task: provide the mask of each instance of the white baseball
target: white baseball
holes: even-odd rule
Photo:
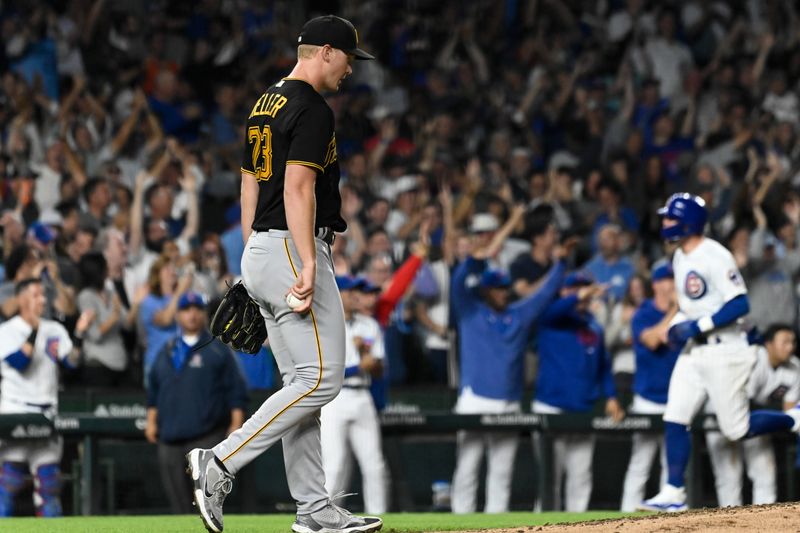
[[[305,301],[305,299],[300,299],[290,292],[286,296],[286,302],[290,309],[294,309],[302,305]]]

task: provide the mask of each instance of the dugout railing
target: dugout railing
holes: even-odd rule
[[[492,415],[459,415],[437,412],[410,412],[406,413],[385,413],[382,417],[382,429],[388,444],[396,437],[432,434],[453,434],[459,430],[506,431],[522,434],[539,434],[538,465],[552,465],[552,440],[556,435],[593,432],[604,438],[627,439],[632,432],[660,433],[663,429],[663,423],[658,415],[630,415],[617,424],[607,417],[584,415],[549,415],[525,413]],[[96,493],[94,485],[98,468],[102,467],[96,453],[98,442],[104,439],[126,439],[143,440],[145,418],[138,416],[118,416],[80,412],[61,414],[50,420],[41,415],[0,415],[0,439],[33,439],[48,438],[56,433],[80,440],[79,468],[72,468],[73,481],[78,490],[73,499],[79,513],[85,515],[98,514]],[[539,467],[536,471],[536,487],[542,510],[553,510],[552,469]],[[700,469],[692,470],[692,465],[697,463],[700,446],[693,446],[693,456],[690,466],[688,492],[689,502],[692,507],[699,506],[699,496],[703,481]],[[692,428],[693,438],[696,444],[705,431],[717,429],[714,416],[699,416]],[[784,493],[791,499],[795,499],[794,475],[785,476]],[[113,469],[105,465],[106,478],[110,486],[105,489],[114,493]],[[404,472],[393,472],[393,485],[402,485]],[[787,454],[794,454],[794,439],[788,439]],[[153,481],[160,483],[158,476],[151,476]],[[627,467],[626,463],[617,466],[623,469]]]

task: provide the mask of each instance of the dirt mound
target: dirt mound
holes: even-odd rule
[[[563,524],[496,530],[490,533],[519,533],[540,532],[544,533],[563,532],[600,533],[648,533],[652,532],[667,533],[688,533],[692,532],[715,533],[746,531],[753,533],[767,533],[800,532],[800,503],[783,503],[770,505],[740,507],[720,509],[702,509],[679,513],[662,514],[570,524]]]

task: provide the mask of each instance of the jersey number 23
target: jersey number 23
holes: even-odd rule
[[[248,141],[252,148],[252,163],[255,174],[258,181],[268,181],[272,175],[272,136],[270,126],[266,125],[262,129],[257,126],[248,127]]]

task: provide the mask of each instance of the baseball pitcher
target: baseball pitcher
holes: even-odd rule
[[[337,90],[344,78],[351,74],[353,59],[375,59],[358,47],[358,34],[350,21],[330,15],[314,18],[305,24],[298,38],[298,61],[290,75],[269,87],[254,105],[247,121],[241,183],[242,228],[246,244],[242,265],[242,277],[249,293],[259,306],[285,386],[267,399],[243,426],[211,450],[196,449],[187,454],[195,501],[205,526],[215,533],[223,530],[223,504],[237,472],[274,444],[282,440],[288,487],[297,504],[297,515],[291,529],[297,533],[377,531],[383,525],[379,517],[357,518],[331,501],[325,489],[325,476],[321,459],[319,410],[337,396],[343,384],[345,361],[345,327],[341,299],[335,282],[331,249],[334,233],[347,229],[340,213],[339,174],[333,112],[320,93]]]

